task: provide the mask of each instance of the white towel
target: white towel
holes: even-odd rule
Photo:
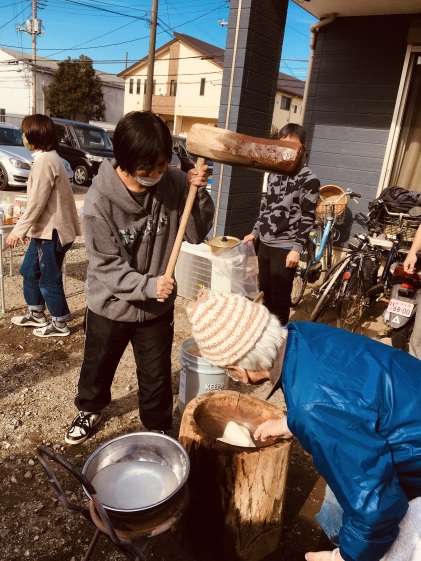
[[[410,501],[408,510],[405,516],[399,525],[399,535],[389,550],[381,561],[421,561],[421,496]]]

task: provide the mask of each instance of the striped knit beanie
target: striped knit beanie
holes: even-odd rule
[[[223,367],[235,364],[253,348],[262,335],[269,320],[269,313],[266,307],[260,304],[256,304],[244,297],[230,293],[222,293],[203,291],[195,302],[187,304],[187,314],[192,326],[192,333],[201,353],[202,357],[214,366]]]

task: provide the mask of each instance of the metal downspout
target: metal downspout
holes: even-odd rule
[[[303,96],[302,109],[302,121],[303,123],[305,114],[308,98],[310,83],[315,51],[316,43],[317,33],[320,28],[330,24],[336,19],[337,14],[334,13],[310,26],[311,35],[310,40],[310,53],[308,69],[307,77]]]

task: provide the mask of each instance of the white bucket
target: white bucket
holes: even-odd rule
[[[193,350],[199,350],[194,338],[190,338],[183,341],[180,351],[180,362],[182,366],[180,373],[179,396],[179,410],[182,414],[186,406],[190,401],[199,395],[209,392],[227,390],[229,377],[222,368],[216,367],[211,365],[203,358],[188,351]]]

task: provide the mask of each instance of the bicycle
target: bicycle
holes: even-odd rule
[[[310,317],[310,321],[317,321],[328,308],[335,308],[338,318],[338,326],[348,330],[353,331],[358,324],[365,308],[372,306],[377,301],[387,301],[390,290],[390,268],[406,251],[405,245],[412,241],[417,225],[409,215],[390,212],[383,203],[383,218],[373,219],[371,215],[366,216],[360,213],[367,225],[370,232],[377,235],[358,234],[355,238],[350,239],[349,246],[352,251],[339,262],[336,267],[331,270],[325,281],[319,290],[319,300]],[[382,261],[386,261],[383,270],[379,278],[378,272]]]
[[[318,321],[328,309],[336,309],[338,314],[338,304],[344,290],[345,284],[351,276],[353,269],[360,271],[362,270],[362,263],[367,259],[373,260],[374,268],[378,268],[380,262],[379,249],[375,246],[371,245],[371,240],[369,236],[365,234],[359,234],[355,239],[355,247],[350,239],[349,243],[351,251],[343,258],[330,270],[320,288],[311,295],[318,299],[317,303],[310,316],[310,321]],[[353,300],[355,310],[360,305],[360,301]]]
[[[296,307],[302,298],[308,282],[312,283],[317,282],[323,272],[327,273],[332,266],[333,244],[339,237],[339,233],[333,225],[343,223],[347,204],[347,197],[356,198],[362,196],[349,189],[345,191],[340,187],[333,185],[327,185],[320,188],[318,202],[316,208],[316,218],[315,227],[310,231],[306,245],[300,257],[300,261],[295,274],[291,296],[291,307]]]

